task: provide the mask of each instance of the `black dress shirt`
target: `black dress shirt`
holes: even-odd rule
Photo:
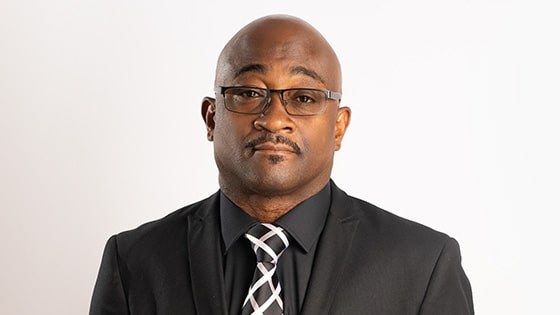
[[[294,315],[299,314],[302,307],[310,277],[318,240],[325,224],[331,201],[331,188],[329,183],[317,194],[304,201],[277,220],[274,224],[283,228],[289,235],[290,245],[278,260],[277,273],[281,284],[284,304],[284,315]],[[256,264],[256,258],[248,240],[243,236],[251,226],[257,223],[255,219],[247,214],[222,193],[220,193],[220,219],[223,244],[225,291],[229,314],[234,315],[239,314],[251,283]]]

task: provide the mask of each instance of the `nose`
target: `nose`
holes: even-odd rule
[[[255,119],[254,123],[254,127],[258,130],[265,130],[272,133],[283,132],[291,132],[295,129],[295,125],[293,120],[286,110],[285,106],[282,104],[281,95],[278,93],[272,93],[270,100],[268,104],[264,109],[260,116]]]

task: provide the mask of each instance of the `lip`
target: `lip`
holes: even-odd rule
[[[291,153],[295,153],[294,149],[290,146],[289,145],[281,144],[270,143],[266,143],[258,144],[253,147],[253,151],[269,152],[278,153],[286,152]]]

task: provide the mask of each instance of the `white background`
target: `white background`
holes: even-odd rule
[[[557,312],[560,279],[558,235],[560,136],[560,9],[556,1],[442,0],[413,1],[227,1],[84,0],[78,1],[0,0],[0,314],[86,314],[105,241],[113,234],[159,217],[213,193],[217,188],[217,174],[199,108],[201,97],[212,94],[215,61],[223,45],[239,28],[261,15],[284,12],[304,18],[320,30],[339,54],[344,74],[344,104],[353,108],[352,122],[341,151],[337,153],[333,179],[349,193],[456,237],[461,245],[464,266],[473,286],[476,314],[552,314]]]

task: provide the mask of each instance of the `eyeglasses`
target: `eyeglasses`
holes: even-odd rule
[[[272,93],[279,93],[280,99],[288,114],[298,116],[309,116],[321,114],[325,111],[328,100],[340,101],[342,94],[328,90],[305,88],[275,89],[270,89],[242,86],[219,86],[214,89],[215,93],[220,94],[224,97],[224,104],[227,110],[237,113],[248,114],[259,114],[264,112],[268,107],[271,101]]]

